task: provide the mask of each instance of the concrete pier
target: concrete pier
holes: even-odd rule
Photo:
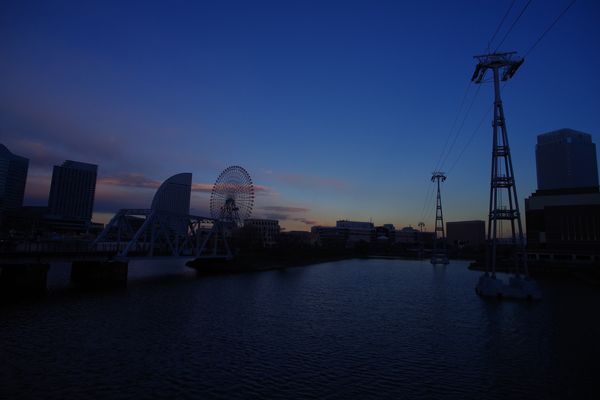
[[[92,287],[124,287],[127,285],[128,265],[128,261],[121,261],[109,260],[107,261],[73,261],[71,269],[71,283],[79,286]]]
[[[0,264],[0,297],[9,297],[46,294],[47,275],[49,268],[49,264],[41,263],[16,263],[12,264]]]

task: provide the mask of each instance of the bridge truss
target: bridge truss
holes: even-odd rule
[[[99,251],[113,250],[119,258],[168,256],[169,257],[211,258],[231,259],[233,255],[228,241],[229,237],[228,231],[221,222],[212,218],[190,215],[185,215],[150,209],[121,209],[110,221],[92,244],[93,249]]]

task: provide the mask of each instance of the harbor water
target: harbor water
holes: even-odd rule
[[[600,288],[584,283],[556,278],[539,281],[543,299],[535,302],[490,300],[478,297],[474,290],[480,273],[467,270],[468,262],[454,261],[445,266],[433,266],[427,261],[355,259],[255,273],[198,277],[181,262],[131,263],[126,289],[84,291],[68,288],[68,265],[52,265],[49,277],[49,292],[46,298],[0,305],[0,399],[234,398],[319,398],[336,399],[363,398],[532,399],[555,398],[566,399],[599,398],[598,372],[600,327]]]

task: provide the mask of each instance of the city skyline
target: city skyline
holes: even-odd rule
[[[149,6],[141,10],[134,6],[61,4],[32,6],[27,1],[4,6],[1,51],[8,56],[0,65],[0,81],[6,89],[0,95],[0,136],[11,152],[31,159],[25,204],[43,205],[47,201],[52,166],[68,159],[99,164],[95,219],[105,222],[121,207],[147,207],[161,182],[175,173],[193,173],[192,213],[206,213],[211,187],[219,172],[229,164],[239,164],[248,169],[258,189],[254,217],[277,217],[285,228],[308,230],[313,224],[332,225],[339,218],[416,226],[422,218],[430,230],[433,225],[434,200],[430,201],[429,219],[422,216],[433,170],[440,159],[449,179],[444,185],[444,212],[446,221],[485,219],[489,192],[489,163],[491,144],[491,116],[483,117],[492,104],[492,87],[484,84],[479,91],[468,83],[476,63],[471,56],[482,53],[510,2],[490,3],[483,12],[473,1],[456,7],[445,3],[412,5],[353,3],[337,6],[331,3],[284,5],[278,3],[229,7],[221,5]],[[515,166],[517,189],[521,201],[536,189],[535,144],[537,135],[566,127],[591,134],[594,142],[598,141],[598,80],[589,79],[600,64],[597,21],[600,6],[592,2],[577,2],[528,56],[518,74],[502,90]],[[523,55],[569,2],[532,3],[499,50],[517,50]],[[457,114],[467,86],[465,109],[478,94],[455,143],[452,125],[461,126],[463,114]],[[502,36],[523,5],[517,2],[498,38]],[[440,157],[446,142],[453,150]]]

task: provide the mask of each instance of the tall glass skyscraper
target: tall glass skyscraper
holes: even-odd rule
[[[16,209],[22,207],[28,170],[29,161],[27,158],[15,155],[8,150],[4,145],[0,144],[0,214],[7,210]]]
[[[97,173],[97,165],[67,160],[60,166],[54,166],[49,197],[49,209],[50,213],[61,218],[91,221],[93,210]]]

